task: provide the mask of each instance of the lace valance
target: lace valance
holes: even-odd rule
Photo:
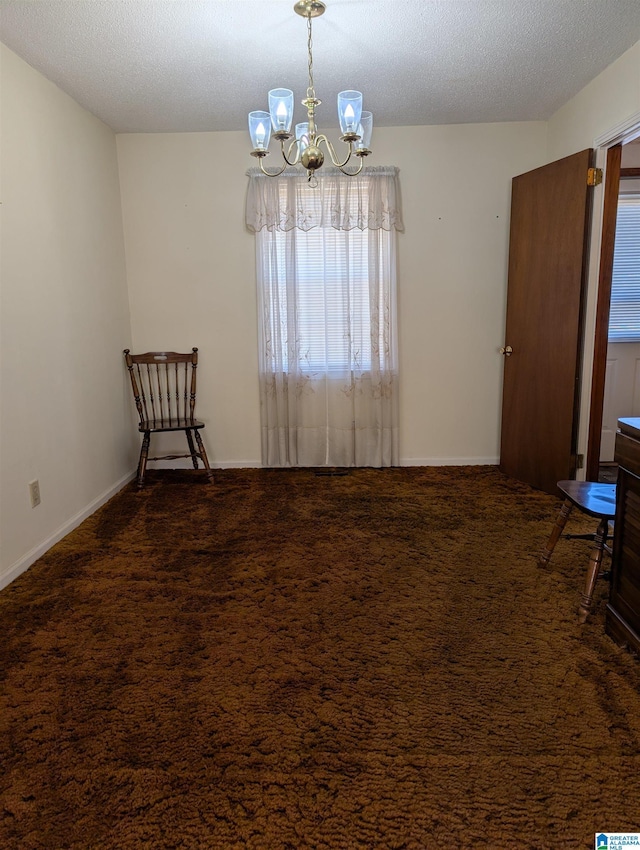
[[[340,230],[365,229],[404,230],[397,167],[365,168],[358,176],[350,177],[331,167],[324,167],[317,173],[318,187],[310,188],[305,173],[297,169],[288,169],[277,177],[267,177],[254,167],[248,171],[249,181],[246,204],[246,225],[249,231],[257,232],[262,229],[287,231],[297,228],[306,231],[316,227],[330,227]]]

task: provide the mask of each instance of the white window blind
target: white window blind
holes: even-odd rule
[[[287,287],[283,278],[291,269],[284,258],[291,247],[291,234],[277,230],[268,235],[275,241],[275,266],[271,274],[280,275],[276,288],[279,307],[274,316],[295,316],[296,346],[299,358],[299,368],[315,372],[343,372],[355,364],[359,370],[370,370],[372,354],[371,311],[375,315],[384,314],[384,289],[376,287],[377,291],[370,291],[369,284],[377,272],[369,269],[370,251],[379,252],[379,234],[371,239],[369,230],[342,231],[331,228],[315,228],[309,231],[296,230],[293,235],[295,258],[296,287]],[[380,323],[378,331],[378,349],[384,350],[384,324]],[[383,257],[376,256],[375,269],[383,262]],[[380,302],[376,305],[370,304],[373,297]]]
[[[618,205],[614,257],[611,300],[608,337],[610,342],[631,342],[640,341],[640,195],[620,197]]]

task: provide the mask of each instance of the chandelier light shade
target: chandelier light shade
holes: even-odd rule
[[[362,111],[362,93],[355,91],[344,91],[338,94],[338,114],[341,130],[344,135],[357,134],[359,124]]]
[[[321,102],[316,96],[313,79],[312,34],[312,19],[323,14],[326,8],[325,3],[320,0],[298,0],[293,11],[307,19],[309,83],[306,96],[302,103],[307,111],[307,121],[296,124],[293,135],[291,131],[294,109],[294,96],[292,90],[280,88],[268,92],[269,112],[257,111],[249,113],[249,131],[253,148],[251,155],[259,159],[261,171],[268,176],[279,176],[287,166],[301,165],[306,170],[309,182],[313,185],[317,185],[315,173],[324,163],[325,155],[322,148],[327,152],[332,163],[347,175],[354,176],[362,171],[364,158],[371,153],[369,148],[373,126],[372,112],[362,112],[363,99],[360,91],[346,90],[339,93],[337,101],[338,120],[342,134],[340,138],[347,146],[342,161],[327,136],[318,133],[315,112]],[[279,142],[284,163],[277,171],[266,170],[262,161],[268,154],[271,135]],[[353,155],[361,160],[355,171],[345,169]]]
[[[361,150],[368,149],[370,144],[373,127],[373,116],[371,112],[367,111],[362,111],[360,121],[358,132],[360,138],[356,143],[356,151]]]
[[[269,113],[264,111],[254,111],[249,114],[249,130],[253,146],[255,151],[267,151],[269,145],[271,132],[271,118]]]
[[[295,137],[299,144],[300,150],[303,151],[309,144],[309,122],[302,122],[304,123],[297,124],[295,128]]]
[[[289,135],[293,118],[294,104],[294,96],[292,91],[287,89],[275,89],[269,92],[269,111],[274,133],[281,133]]]

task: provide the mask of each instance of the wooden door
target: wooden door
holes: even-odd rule
[[[618,202],[621,168],[622,146],[616,145],[607,151],[606,180],[604,191],[604,200],[597,303],[590,408],[589,432],[587,453],[586,476],[587,480],[598,480],[607,363],[608,341],[608,331]]]
[[[594,152],[586,150],[514,178],[512,186],[512,197],[503,392],[500,469],[508,475],[550,493],[556,493],[556,481],[575,477],[583,314],[591,191],[586,180]]]

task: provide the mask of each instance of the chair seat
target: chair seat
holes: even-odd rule
[[[157,419],[144,421],[139,424],[139,432],[145,432],[176,431],[188,429],[200,429],[205,427],[203,422],[186,418],[188,419],[169,419],[171,420]]]
[[[557,483],[559,489],[575,506],[588,515],[601,519],[613,520],[616,512],[616,485],[593,482],[586,482],[571,480],[564,480]]]
[[[574,507],[586,514],[599,520],[597,530],[591,535],[567,535],[567,537],[592,537],[594,545],[592,549],[583,592],[579,608],[579,622],[584,623],[592,607],[595,584],[600,573],[602,558],[605,551],[611,553],[607,544],[610,534],[610,525],[615,519],[617,485],[597,482],[584,482],[572,480],[557,481],[557,488],[565,497],[549,539],[539,558],[539,565],[544,568],[549,562],[557,542]]]

